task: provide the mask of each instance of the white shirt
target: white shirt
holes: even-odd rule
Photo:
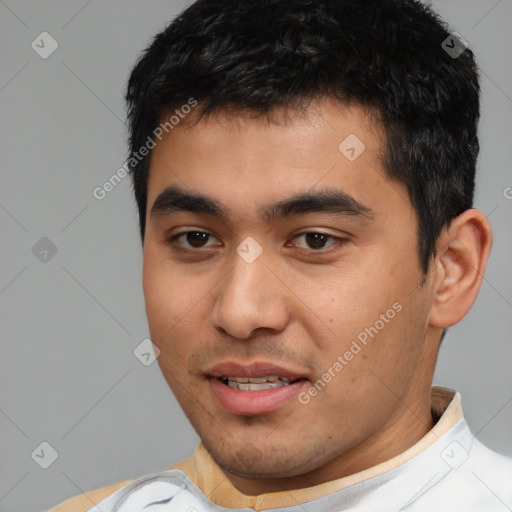
[[[391,460],[352,476],[305,489],[250,497],[241,494],[231,486],[216,498],[206,487],[217,484],[198,478],[195,484],[185,472],[178,469],[170,469],[145,476],[128,483],[87,512],[218,512],[235,509],[239,512],[270,510],[274,512],[339,512],[343,511],[386,512],[476,512],[503,512],[512,510],[512,459],[498,454],[487,448],[473,436],[462,414],[459,394],[440,388],[433,388],[434,392],[450,397],[449,403],[433,430],[407,451]],[[284,503],[278,496],[286,494],[287,506],[265,507],[265,503]],[[204,466],[211,466],[213,459],[206,459],[203,449]],[[217,471],[218,467],[209,467],[209,479]],[[252,505],[241,506],[244,498]],[[316,488],[324,492],[314,494]],[[205,493],[216,502],[209,501]],[[201,482],[202,491],[197,482]]]

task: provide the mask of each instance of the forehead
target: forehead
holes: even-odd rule
[[[378,204],[384,193],[394,187],[386,177],[381,162],[385,138],[381,125],[360,106],[343,106],[330,101],[316,101],[311,103],[305,113],[288,110],[276,110],[271,118],[240,116],[220,112],[196,122],[177,125],[157,143],[152,156],[148,186],[148,216],[158,195],[166,188],[173,185],[208,196],[227,206],[226,210],[247,214],[251,211],[261,213],[263,204],[289,197],[291,193],[306,192],[326,188],[340,190],[362,204]]]

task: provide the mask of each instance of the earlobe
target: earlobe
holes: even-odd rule
[[[492,231],[489,223],[483,212],[477,209],[469,209],[451,221],[450,225],[443,231],[438,240],[438,250],[435,260],[435,276],[433,292],[433,302],[430,315],[430,325],[435,327],[446,328],[458,323],[467,313],[475,301],[481,285],[492,245]]]

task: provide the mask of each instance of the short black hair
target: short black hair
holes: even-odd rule
[[[459,55],[448,52],[444,43],[451,35],[446,23],[427,5],[417,0],[197,0],[172,21],[145,50],[131,72],[126,92],[130,130],[130,148],[133,154],[145,145],[166,114],[195,100],[194,116],[199,119],[221,109],[233,109],[267,115],[280,105],[304,110],[312,99],[331,98],[343,104],[359,104],[377,113],[387,136],[382,160],[387,178],[403,182],[408,188],[410,200],[418,215],[418,252],[422,269],[426,274],[432,256],[436,254],[436,241],[442,229],[455,217],[472,207],[476,162],[479,149],[477,130],[479,115],[479,77],[473,53],[468,47]],[[131,162],[130,171],[138,208],[141,239],[144,244],[148,178],[151,156]],[[450,49],[460,40],[448,39]]]

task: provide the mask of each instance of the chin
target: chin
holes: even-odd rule
[[[236,448],[228,453],[220,453],[217,449],[211,450],[209,446],[203,440],[203,443],[209,452],[220,466],[225,470],[237,476],[248,478],[281,478],[297,476],[302,474],[307,471],[314,469],[308,467],[311,460],[304,457],[304,452],[302,451],[294,458],[290,457],[290,453],[286,448],[275,446],[267,446],[259,448],[255,445],[251,443],[244,442],[240,448]],[[229,448],[232,450],[233,446]]]

